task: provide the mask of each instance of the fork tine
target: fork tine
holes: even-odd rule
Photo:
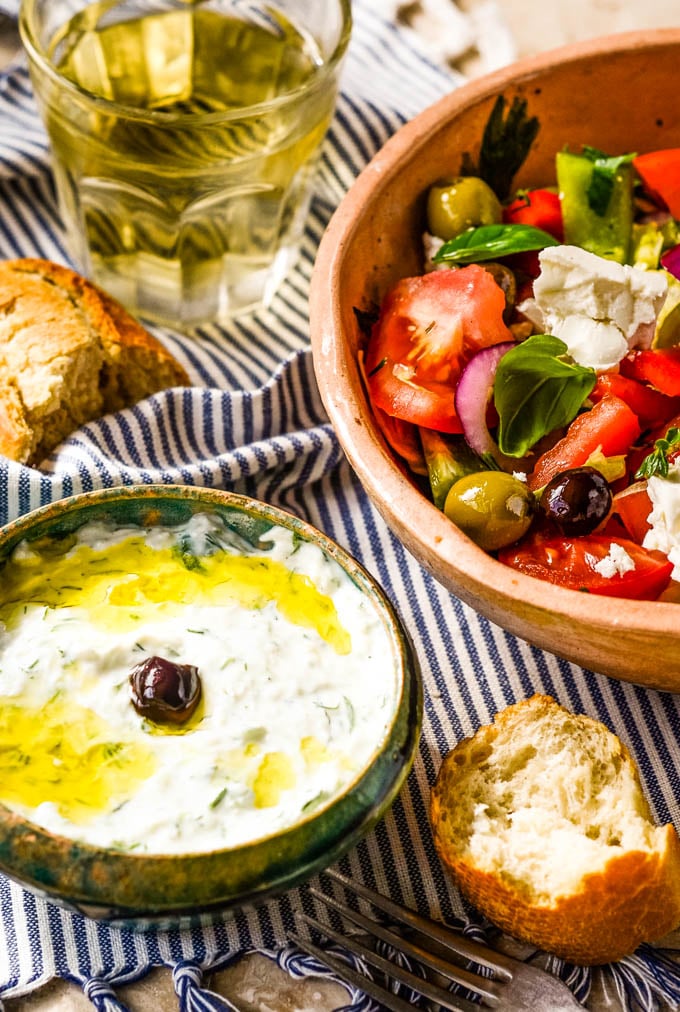
[[[361,956],[370,964],[387,975],[398,980],[418,993],[434,1001],[440,1006],[453,1012],[480,1012],[480,1006],[463,998],[459,998],[450,992],[390,961],[363,945],[356,936],[343,936],[328,925],[322,924],[305,914],[298,914],[306,923],[353,953]],[[384,991],[393,998],[392,992]],[[413,1006],[409,1004],[409,1008],[412,1012]]]
[[[493,950],[472,939],[467,939],[444,924],[422,916],[411,910],[378,893],[332,869],[326,869],[324,874],[342,885],[349,891],[363,898],[398,922],[405,924],[444,946],[447,950],[461,958],[470,960],[493,971],[501,979],[510,981],[517,968],[517,961],[502,953]]]
[[[389,1008],[394,1012],[414,1012],[413,1005],[390,993],[371,979],[365,976],[346,963],[330,955],[309,941],[291,933],[289,937],[302,950],[313,956],[333,970],[340,978],[346,980],[383,1005]]]
[[[408,939],[396,934],[384,926],[359,912],[349,908],[331,896],[320,892],[311,886],[308,892],[366,931],[390,945],[480,996],[484,1003],[493,1007],[498,1004],[499,998],[496,982],[490,978],[483,978],[445,960]]]

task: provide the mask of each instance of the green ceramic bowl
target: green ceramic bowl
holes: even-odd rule
[[[0,567],[5,567],[14,548],[23,540],[67,535],[93,519],[112,521],[115,525],[170,526],[182,523],[198,512],[213,511],[238,535],[253,543],[274,524],[289,529],[299,538],[315,543],[347,573],[383,626],[394,664],[394,707],[383,740],[377,742],[369,760],[340,795],[284,831],[233,848],[181,854],[144,855],[90,845],[53,834],[0,804],[0,870],[29,889],[88,915],[141,927],[191,923],[196,917],[253,903],[292,887],[339,859],[380,819],[396,797],[410,769],[418,742],[422,716],[422,685],[413,652],[399,620],[383,592],[362,567],[334,542],[301,520],[267,504],[224,491],[175,486],[142,486],[108,489],[68,498],[26,514],[0,531]]]

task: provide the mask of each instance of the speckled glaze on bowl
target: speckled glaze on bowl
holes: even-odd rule
[[[542,129],[525,165],[515,180],[520,188],[554,182],[554,154],[566,145],[577,151],[584,143],[613,154],[680,146],[680,29],[621,34],[565,47],[520,62],[461,87],[416,117],[391,138],[354,184],[333,217],[320,246],[313,277],[310,308],[314,363],[322,398],[346,454],[376,507],[405,546],[445,587],[500,626],[545,649],[610,677],[680,692],[680,612],[677,604],[627,601],[573,592],[510,570],[478,548],[421,494],[385,443],[376,426],[360,379],[356,352],[363,342],[353,310],[373,310],[397,279],[422,272],[421,247],[426,189],[438,179],[459,172],[462,152],[476,154],[489,112],[497,95],[526,97],[530,114],[538,115]]]
[[[88,845],[50,833],[0,805],[0,870],[33,891],[86,914],[136,927],[190,925],[200,918],[253,903],[290,888],[339,859],[377,822],[394,800],[408,774],[418,743],[422,717],[422,688],[417,663],[399,619],[378,584],[342,548],[307,523],[272,506],[232,493],[216,490],[175,486],[143,486],[108,489],[72,497],[38,509],[0,530],[0,568],[20,540],[70,533],[89,521],[105,519],[123,525],[176,525],[187,521],[195,512],[214,511],[240,536],[255,542],[275,523],[316,544],[341,567],[370,602],[386,631],[392,648],[395,676],[395,703],[391,723],[367,765],[340,796],[288,830],[240,847],[202,853],[178,855],[138,855]]]

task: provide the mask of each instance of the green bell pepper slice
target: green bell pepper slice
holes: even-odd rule
[[[623,264],[629,262],[633,217],[633,196],[634,174],[630,161],[621,160],[609,176],[610,191],[606,200],[593,200],[593,193],[596,183],[597,166],[594,160],[586,156],[562,150],[556,157],[557,180],[561,198],[564,227],[564,240],[566,244],[579,246],[602,257]]]

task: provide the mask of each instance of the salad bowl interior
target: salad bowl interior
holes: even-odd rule
[[[142,929],[153,926],[189,926],[202,918],[255,903],[295,886],[339,858],[361,838],[389,808],[409,772],[418,743],[422,706],[420,677],[408,638],[383,592],[362,567],[322,533],[282,510],[234,493],[180,486],[141,486],[97,491],[67,498],[23,516],[0,531],[0,563],[4,583],[16,588],[21,563],[37,552],[42,566],[38,594],[47,582],[65,601],[2,594],[3,650],[33,651],[26,688],[3,681],[3,783],[0,795],[0,870],[34,892],[93,917]],[[365,719],[359,694],[346,721],[333,730],[332,702],[313,696],[308,673],[298,695],[290,662],[294,656],[300,669],[315,627],[293,613],[295,598],[285,599],[286,582],[305,597],[307,616],[322,607],[321,638],[334,613],[326,598],[317,599],[305,567],[315,558],[319,575],[334,573],[328,594],[338,587],[336,636],[340,671],[371,628],[384,643],[386,702],[381,728],[373,727],[360,762],[348,765],[339,746],[343,726],[353,735]],[[180,657],[170,640],[187,624],[187,660],[203,678],[200,703],[185,725],[167,724],[148,708],[148,684],[109,677],[126,642],[127,617],[133,620],[131,652]],[[236,614],[221,600],[205,598],[217,611],[204,612],[204,628],[197,625],[198,580],[210,581],[211,564],[221,560],[234,566],[226,582],[246,586],[245,604]],[[284,798],[303,784],[307,764],[317,777],[334,760],[343,771],[331,789],[309,783],[310,800],[287,807]],[[78,589],[87,591],[87,609],[103,578],[116,611],[87,610],[75,641],[62,630],[79,620]],[[269,753],[267,745],[292,726],[291,740],[309,746],[288,776],[281,751]],[[192,530],[210,520],[207,554],[195,553],[183,533],[167,555],[158,538]],[[238,576],[250,558],[255,576],[270,568],[278,582],[270,602],[263,583],[252,607],[246,592],[254,578]],[[50,632],[12,639],[11,631],[32,614]],[[200,804],[202,763],[225,774]],[[259,624],[267,611],[274,617],[268,628],[287,626],[288,641],[270,642]],[[129,549],[143,562],[151,544],[155,553],[147,579],[140,567],[119,565]],[[32,779],[26,779],[10,758],[30,742]],[[212,637],[221,637],[211,675],[198,654]],[[316,734],[302,713],[329,729],[327,745],[308,736]],[[290,542],[288,577],[271,555]],[[153,642],[154,624],[166,613],[173,629]],[[67,586],[60,574],[80,567],[82,587]],[[260,765],[256,777],[236,783],[252,758]],[[243,719],[246,730],[243,749],[229,741]],[[243,666],[238,660],[239,642],[247,637],[252,646]],[[29,737],[11,742],[13,718]],[[133,533],[130,549],[115,540],[120,530]],[[168,581],[169,565],[180,574],[180,592]],[[133,831],[139,839],[123,838],[138,818],[149,822]],[[209,549],[217,531],[227,551]],[[248,621],[258,624],[261,633],[247,636]],[[343,681],[341,697],[350,706],[349,687]],[[330,686],[329,665],[317,664]],[[105,785],[102,806],[97,799],[100,781]],[[202,835],[208,816],[215,829]],[[123,818],[112,832],[108,818]],[[134,584],[143,595],[125,596]],[[52,671],[68,653],[58,677]],[[75,550],[75,568],[64,569]],[[122,785],[122,803],[111,802]],[[283,692],[277,696],[277,669]],[[326,650],[317,640],[310,650]],[[105,646],[112,631],[112,652]],[[231,655],[224,649],[231,634]]]
[[[556,152],[586,145],[613,155],[680,147],[680,92],[675,85],[680,54],[680,29],[621,34],[583,42],[524,60],[457,89],[398,130],[358,178],[336,212],[322,240],[312,280],[311,311],[313,357],[321,395],[345,453],[377,509],[414,557],[454,594],[500,626],[542,648],[606,676],[672,691],[680,691],[680,614],[676,603],[628,600],[584,593],[547,583],[507,567],[464,535],[423,493],[421,486],[384,440],[368,400],[358,357],[367,342],[360,315],[375,313],[388,290],[401,278],[422,274],[427,191],[436,181],[459,174],[463,153],[478,154],[483,131],[497,97],[526,99],[528,114],[539,118],[540,130],[513,184],[516,189],[554,185]]]

